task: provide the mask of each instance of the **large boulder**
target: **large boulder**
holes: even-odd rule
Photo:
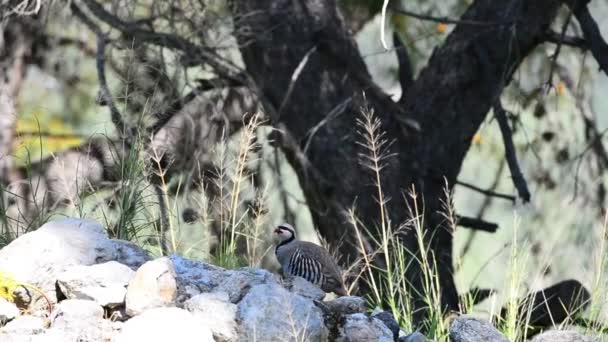
[[[69,268],[58,276],[57,283],[63,295],[69,299],[80,299],[93,300],[102,306],[109,308],[114,308],[124,304],[128,283],[136,273],[127,266],[114,261],[111,261],[106,263],[88,266],[80,265],[74,266]]]
[[[64,300],[57,305],[51,316],[51,328],[45,334],[64,336],[64,340],[83,341],[99,341],[110,340],[112,333],[111,323],[103,319],[104,311],[100,305],[93,301],[87,300],[74,299],[70,300]]]
[[[488,341],[497,342],[508,342],[508,339],[503,335],[487,321],[464,315],[466,316],[461,316],[455,319],[451,325],[450,330],[450,337],[452,342],[484,342]]]
[[[324,320],[321,310],[315,306],[312,300],[290,292],[280,285],[271,283],[252,286],[250,290],[238,304],[238,317],[240,324],[240,341],[326,341],[328,337],[328,331],[324,324]]]
[[[199,320],[200,324],[207,326],[211,331],[216,341],[221,342],[226,342],[237,341],[237,324],[236,320],[237,306],[229,301],[229,297],[226,293],[217,292],[213,293],[203,293],[195,296],[185,302],[185,308],[192,313]]]
[[[185,310],[177,308],[157,308],[148,310],[142,314],[131,319],[124,323],[121,331],[112,342],[132,342],[136,341],[155,342],[180,341],[181,342],[212,342],[214,341],[211,331],[204,325],[192,314]]]
[[[177,288],[176,275],[172,263],[169,258],[163,257],[147,262],[138,269],[128,285],[126,296],[126,313],[131,316],[138,315],[151,308],[175,306],[177,295]]]
[[[381,321],[379,319],[373,318],[361,313],[357,313],[355,314],[347,315],[343,326],[340,330],[340,336],[335,340],[342,342],[391,342],[395,340],[393,334],[389,328]]]
[[[129,243],[109,239],[103,227],[95,221],[75,218],[65,218],[46,223],[35,231],[22,235],[0,250],[0,270],[12,276],[16,281],[31,284],[42,290],[52,301],[56,301],[55,282],[58,276],[69,268],[78,265],[91,265],[114,260],[136,268],[150,257],[142,250]]]
[[[223,280],[212,290],[215,292],[227,293],[231,302],[234,303],[238,303],[248,292],[253,286],[270,283],[275,285],[278,284],[278,279],[274,274],[262,269],[246,268],[242,268],[231,272],[227,277],[223,277]]]

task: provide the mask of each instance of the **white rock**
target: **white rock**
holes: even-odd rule
[[[237,341],[237,327],[236,318],[237,306],[230,302],[228,294],[219,292],[217,293],[205,293],[194,296],[185,303],[185,308],[193,314],[201,324],[210,329],[216,341],[224,342]]]
[[[70,338],[79,339],[87,341],[96,341],[101,340],[103,335],[102,326],[104,312],[102,307],[94,301],[75,299],[61,301],[55,308],[51,316],[51,333],[53,334],[69,336]]]
[[[328,333],[320,309],[315,306],[311,300],[290,292],[278,284],[263,284],[254,286],[238,304],[238,318],[240,325],[240,341],[327,341]]]
[[[450,329],[450,339],[454,342],[482,342],[486,341],[507,342],[509,340],[488,322],[477,318],[465,315],[459,317],[452,322]]]
[[[94,300],[100,305],[105,307],[112,308],[124,304],[128,283],[136,273],[127,266],[114,261],[101,264],[88,266],[80,265],[74,266],[69,268],[58,276],[57,283],[60,288],[62,293],[69,299],[79,299]]]
[[[9,321],[12,320],[19,315],[19,310],[16,305],[0,297],[0,326]]]
[[[171,261],[167,257],[163,257],[147,262],[138,269],[128,285],[126,297],[126,313],[131,316],[137,315],[151,308],[175,306],[177,294],[176,274]]]
[[[394,341],[393,333],[380,320],[366,316],[365,314],[359,313],[347,315],[346,320],[343,326],[340,330],[340,338],[339,336],[336,341],[345,342],[390,342]]]
[[[34,335],[43,333],[47,325],[43,318],[30,315],[23,315],[25,316],[20,316],[8,323],[2,328],[1,327],[0,332],[5,333],[8,335]]]
[[[23,235],[13,241],[0,251],[0,269],[4,272],[13,276],[17,281],[34,285],[43,291],[52,301],[56,301],[55,288],[55,283],[57,276],[72,266],[81,265],[91,265],[113,260],[121,262],[121,258],[125,258],[127,263],[135,263],[134,250],[127,248],[125,243],[112,240],[109,240],[103,227],[95,221],[75,218],[66,218],[49,222],[32,232]],[[144,253],[140,248],[140,253]]]
[[[137,341],[154,342],[166,342],[170,341],[191,342],[209,342],[214,341],[211,331],[206,327],[188,311],[177,308],[155,308],[147,311],[142,314],[131,319],[124,323],[122,330],[112,342],[133,342]]]

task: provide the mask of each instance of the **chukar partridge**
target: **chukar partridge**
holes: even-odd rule
[[[291,276],[299,276],[316,285],[326,292],[333,292],[340,296],[348,295],[342,281],[340,270],[336,262],[326,249],[313,243],[304,241],[296,241],[295,230],[290,224],[281,224],[275,228],[274,232],[278,238],[278,243],[275,249],[275,254],[282,268],[284,275]]]

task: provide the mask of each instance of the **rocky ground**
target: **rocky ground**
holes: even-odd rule
[[[22,236],[0,251],[0,290],[15,290],[13,303],[0,298],[0,342],[51,341],[113,341],[117,342],[194,341],[399,341],[419,342],[427,340],[419,332],[403,332],[390,313],[376,310],[371,315],[363,298],[353,296],[324,301],[325,293],[299,277],[287,284],[274,274],[262,269],[245,268],[229,270],[178,256],[165,257],[152,260],[148,254],[132,243],[108,238],[102,226],[94,221],[68,218],[48,223],[36,231]],[[469,316],[461,316],[453,321],[450,333],[451,341],[509,341],[487,322]],[[593,341],[575,332],[552,331],[533,338],[536,342],[561,341]],[[7,274],[20,283],[34,286],[12,288],[6,281]],[[39,291],[48,298],[41,298]]]

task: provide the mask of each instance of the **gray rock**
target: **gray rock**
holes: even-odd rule
[[[222,268],[198,261],[186,259],[180,256],[174,255],[169,257],[175,271],[177,284],[177,295],[176,302],[182,303],[194,295],[204,292],[209,292],[219,285],[225,279],[231,275],[232,271],[227,270]]]
[[[71,340],[100,341],[104,339],[103,309],[100,305],[93,301],[76,299],[65,300],[59,303],[51,315],[51,329],[45,334],[54,334],[58,336],[62,336],[65,341]]]
[[[290,279],[290,288],[289,286],[290,291],[301,296],[315,300],[321,300],[325,297],[326,293],[318,287],[301,277],[294,277]]]
[[[20,316],[8,323],[2,328],[1,327],[0,332],[9,335],[17,336],[18,335],[34,335],[44,333],[44,331],[47,326],[47,322],[43,318],[30,315],[23,315],[25,316]]]
[[[354,296],[343,296],[330,301],[324,302],[326,306],[330,308],[331,311],[336,312],[340,312],[344,314],[365,313],[367,310],[367,305],[364,299],[360,297]]]
[[[205,293],[194,296],[185,303],[185,308],[193,314],[201,324],[210,329],[216,341],[224,342],[237,341],[237,325],[236,320],[237,306],[229,301],[229,296],[225,293],[218,292],[216,293]]]
[[[19,315],[19,310],[16,305],[0,297],[0,326],[11,320],[12,320]]]
[[[131,316],[138,315],[151,308],[175,306],[177,291],[176,275],[171,261],[167,257],[163,257],[147,262],[138,269],[128,285],[126,296],[126,313]]]
[[[399,335],[400,328],[398,323],[392,313],[388,311],[382,311],[372,316],[372,317],[381,321],[388,328],[393,333],[393,337],[395,340],[398,339]]]
[[[114,239],[110,239],[110,245],[112,246],[113,254],[109,260],[113,260],[118,262],[127,266],[133,270],[136,270],[148,261],[153,260],[148,253],[140,247],[133,243],[129,241]]]
[[[340,330],[340,336],[335,340],[341,342],[390,342],[394,341],[393,333],[380,320],[366,316],[365,314],[359,313],[346,316],[346,320],[344,325]]]
[[[114,261],[111,261],[106,263],[89,266],[79,265],[71,267],[58,276],[57,283],[62,293],[69,299],[83,299],[96,301],[99,305],[110,308],[116,307],[124,304],[128,283],[136,273],[127,266]]]
[[[424,342],[426,341],[426,337],[421,333],[419,332],[416,332],[400,337],[399,342]]]
[[[275,275],[265,270],[249,268],[242,268],[233,272],[227,277],[222,280],[213,291],[227,293],[232,303],[238,303],[247,293],[253,286],[269,283],[278,284],[278,280]]]
[[[136,341],[157,342],[177,341],[184,342],[210,342],[214,341],[211,331],[205,326],[192,314],[185,310],[177,308],[153,308],[129,320],[122,326],[122,330],[115,338],[112,342],[132,342]]]
[[[52,301],[56,301],[55,288],[55,283],[57,276],[72,266],[81,265],[91,265],[114,260],[122,263],[125,262],[134,263],[135,246],[128,250],[125,243],[109,239],[103,227],[95,221],[75,218],[65,218],[46,223],[35,231],[22,235],[0,250],[0,270],[14,276],[15,280],[33,285],[42,290]],[[138,256],[146,253],[139,249]]]
[[[504,342],[508,342],[508,339],[503,335],[487,321],[469,316],[461,316],[454,320],[450,328],[450,337],[452,342],[484,342],[489,341]]]
[[[583,335],[575,331],[566,331],[552,330],[548,331],[536,336],[532,340],[532,342],[593,342],[597,341],[596,339]]]
[[[238,305],[238,319],[240,323],[240,341],[327,341],[329,332],[325,326],[321,311],[315,306],[311,300],[290,292],[280,285],[271,283],[253,286]]]

